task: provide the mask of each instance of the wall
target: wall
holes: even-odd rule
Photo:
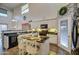
[[[37,27],[39,27],[39,25],[44,23],[48,24],[49,28],[52,27],[58,28],[57,27],[57,20],[53,18],[56,18],[57,16],[57,14],[60,8],[63,6],[68,5],[66,4],[58,4],[46,3],[48,4],[42,3],[38,3],[40,4],[29,4],[30,8],[29,16],[30,20],[37,21],[39,22],[32,22],[32,28]],[[46,20],[47,19],[52,19],[48,21],[44,21],[40,22],[39,20]]]
[[[57,11],[59,11],[59,9],[63,6],[67,5],[68,4],[58,3],[34,3],[36,4],[33,3],[29,4],[30,8],[29,6],[30,12],[29,13],[29,17],[33,20],[46,19],[50,19],[58,17],[57,16]]]
[[[54,20],[50,19],[52,20],[44,21],[32,22],[31,25],[32,25],[31,28],[39,28],[41,24],[48,24],[48,28],[57,28],[57,20],[55,19],[56,20],[52,19]]]
[[[60,8],[61,7],[65,5],[68,5],[66,4],[59,4],[45,3],[30,3],[29,6],[29,12],[30,13],[26,14],[27,18],[26,20],[27,22],[31,20],[36,21],[43,20],[56,18],[57,16],[57,12]],[[19,29],[23,29],[21,27],[21,23],[23,19],[22,15],[21,14],[21,6],[19,6],[14,9],[14,14],[15,18],[17,21],[18,22],[17,27]],[[49,24],[49,27],[56,27],[57,29],[57,20],[50,20],[52,21],[48,21],[36,22],[32,22],[32,26],[31,24],[32,28],[33,28],[40,27],[38,26],[42,23],[46,23]]]
[[[8,10],[7,14],[8,12],[8,17],[4,17],[0,16],[0,24],[7,24],[8,25],[8,29],[9,31],[12,27],[10,22],[11,22],[12,15],[12,11],[8,9],[4,6],[0,5],[0,8],[3,8]]]

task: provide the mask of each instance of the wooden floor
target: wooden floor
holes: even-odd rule
[[[56,45],[52,44],[50,44],[50,48],[49,55],[69,55],[69,53],[64,50],[60,48]],[[3,51],[2,46],[1,40],[0,42],[0,55],[18,55],[18,47],[16,47],[9,49],[5,51]]]
[[[54,45],[50,45],[50,48],[49,55],[69,55],[69,53],[62,49]],[[18,47],[14,47],[14,48],[9,49],[5,51],[3,51],[2,50],[1,55],[18,55]]]
[[[50,44],[50,49],[51,53],[55,53],[55,55],[70,55],[68,52],[59,47],[55,44]]]

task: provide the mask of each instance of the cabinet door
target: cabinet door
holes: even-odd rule
[[[57,44],[57,35],[49,35],[49,42],[53,44]]]

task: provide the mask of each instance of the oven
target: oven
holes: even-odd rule
[[[4,49],[8,49],[12,48],[18,45],[17,36],[19,35],[16,33],[5,33],[4,36],[5,37],[3,41],[4,47]],[[7,48],[6,47],[5,45],[7,45]]]

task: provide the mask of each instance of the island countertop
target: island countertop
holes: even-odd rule
[[[40,42],[41,43],[45,41],[45,40],[49,38],[48,36],[34,36],[26,34],[22,34],[24,35],[20,35],[19,34],[18,39],[20,38],[29,40],[34,41]]]

